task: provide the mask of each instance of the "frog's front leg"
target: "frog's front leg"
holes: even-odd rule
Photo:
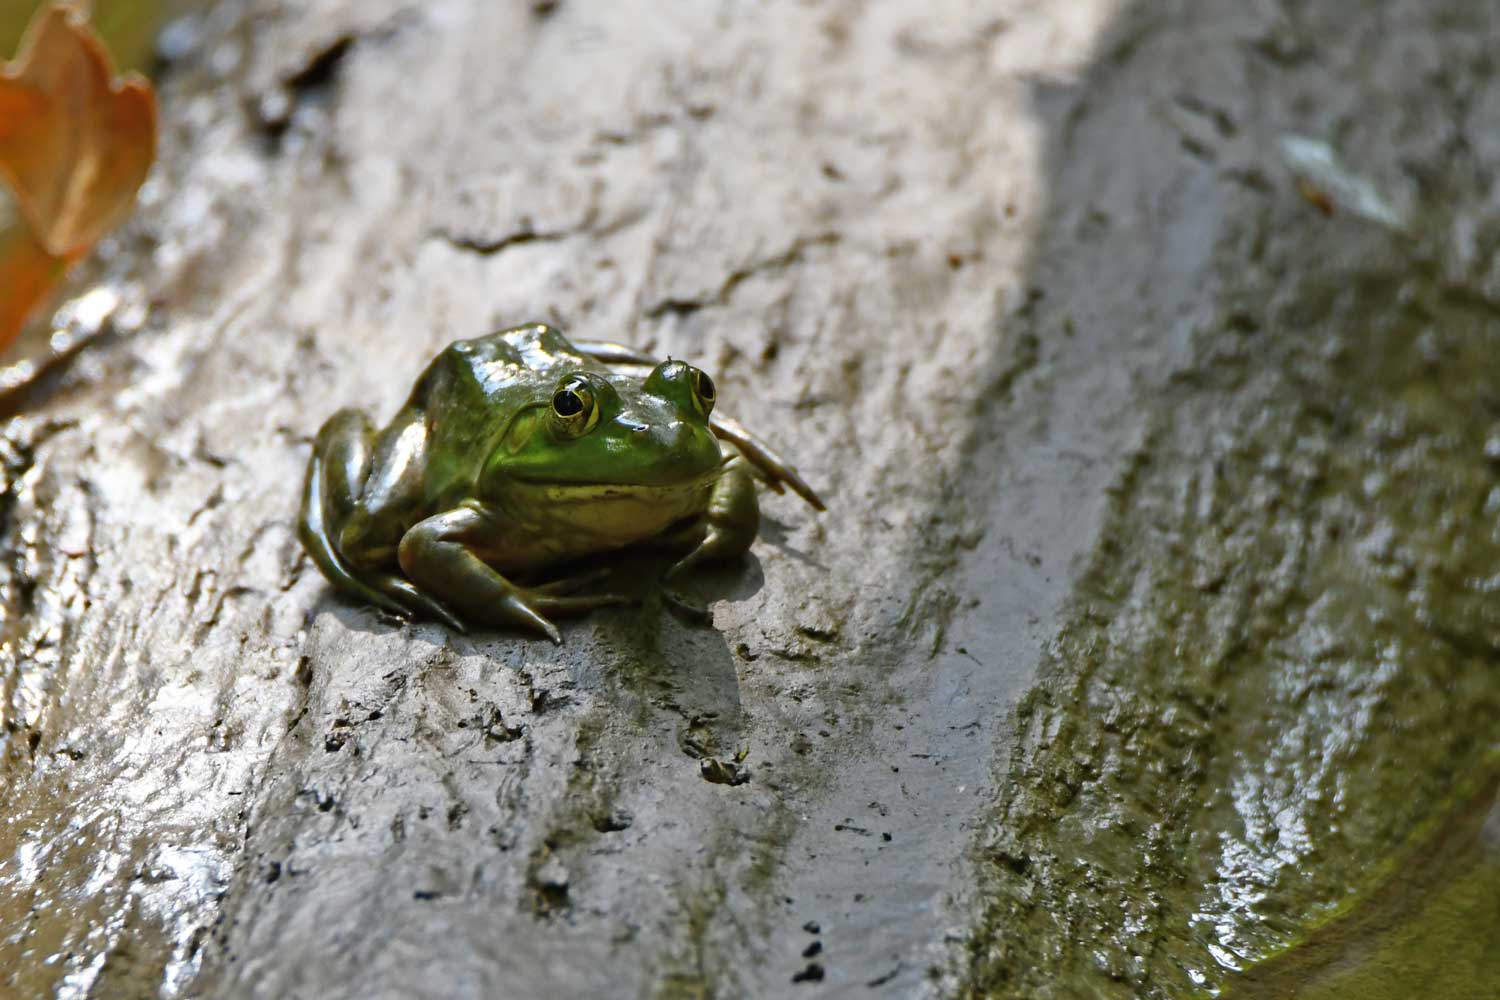
[[[420,521],[400,539],[399,562],[406,575],[421,590],[445,602],[467,620],[498,625],[527,627],[541,632],[555,643],[562,643],[561,634],[546,614],[575,614],[606,606],[628,603],[629,598],[614,594],[573,596],[559,592],[593,577],[528,588],[512,583],[481,558],[486,540],[498,537],[505,531],[500,516],[476,502]]]
[[[666,580],[674,580],[704,561],[721,561],[742,555],[749,550],[758,533],[760,516],[753,475],[746,459],[733,444],[722,440],[718,443],[724,460],[721,473],[711,493],[708,504],[700,520],[692,528],[701,536],[692,550],[667,571]]]

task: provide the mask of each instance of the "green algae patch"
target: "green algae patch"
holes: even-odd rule
[[[968,941],[960,995],[971,997],[1167,997],[1204,995],[1239,971],[1304,939],[1309,930],[1350,905],[1474,776],[1500,738],[1500,606],[1494,599],[1500,552],[1500,406],[1494,359],[1500,314],[1487,303],[1405,274],[1356,274],[1295,283],[1251,319],[1200,332],[1198,358],[1172,381],[1146,436],[1113,492],[1101,539],[1082,575],[1037,687],[1019,704],[1007,766],[981,852],[983,914]],[[1483,896],[1460,880],[1386,937],[1393,949],[1431,948],[1425,929],[1460,921]],[[1490,975],[1490,966],[1453,964],[1451,975]],[[1469,996],[1483,984],[1471,981],[1446,995]]]
[[[1460,797],[1459,803],[1363,898],[1300,944],[1231,981],[1225,1000],[1336,1000],[1347,997],[1381,1000],[1428,996],[1465,1000],[1488,1000],[1500,982],[1500,759],[1499,755],[1482,774],[1478,789]]]

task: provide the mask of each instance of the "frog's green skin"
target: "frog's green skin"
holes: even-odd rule
[[[530,627],[560,643],[560,633],[547,616],[581,612],[626,600],[615,594],[578,595],[573,592],[603,575],[588,572],[530,587],[509,578],[534,579],[538,570],[646,541],[678,545],[690,550],[666,574],[671,580],[701,562],[735,557],[747,551],[760,525],[753,472],[778,491],[787,485],[820,511],[824,505],[793,470],[737,422],[713,414],[714,385],[701,371],[677,360],[657,364],[630,349],[609,343],[572,343],[552,327],[532,324],[452,344],[429,365],[394,421],[378,432],[363,411],[342,409],[320,429],[308,468],[299,528],[303,543],[328,580],[363,599],[402,615],[436,618],[461,631],[465,622]],[[643,376],[618,373],[605,363],[653,368]]]

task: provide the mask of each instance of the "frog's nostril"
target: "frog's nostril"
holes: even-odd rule
[[[650,424],[639,423],[632,421],[627,421],[626,426],[631,430],[638,434],[644,433],[650,430]]]

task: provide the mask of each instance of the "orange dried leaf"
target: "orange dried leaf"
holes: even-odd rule
[[[29,116],[39,113],[44,104],[41,95],[18,88],[8,88],[0,82],[0,140],[5,133]],[[0,74],[0,81],[5,78]]]
[[[156,117],[154,93],[148,81],[132,74],[116,79],[108,52],[82,16],[71,8],[54,5],[41,9],[26,30],[17,59],[0,70],[0,177],[9,183],[20,210],[41,245],[54,257],[76,258],[128,215],[155,155]]]
[[[13,219],[9,225],[0,217],[0,350],[8,345],[20,332],[29,313],[43,302],[65,273],[68,261],[47,252],[37,241],[27,226]]]

